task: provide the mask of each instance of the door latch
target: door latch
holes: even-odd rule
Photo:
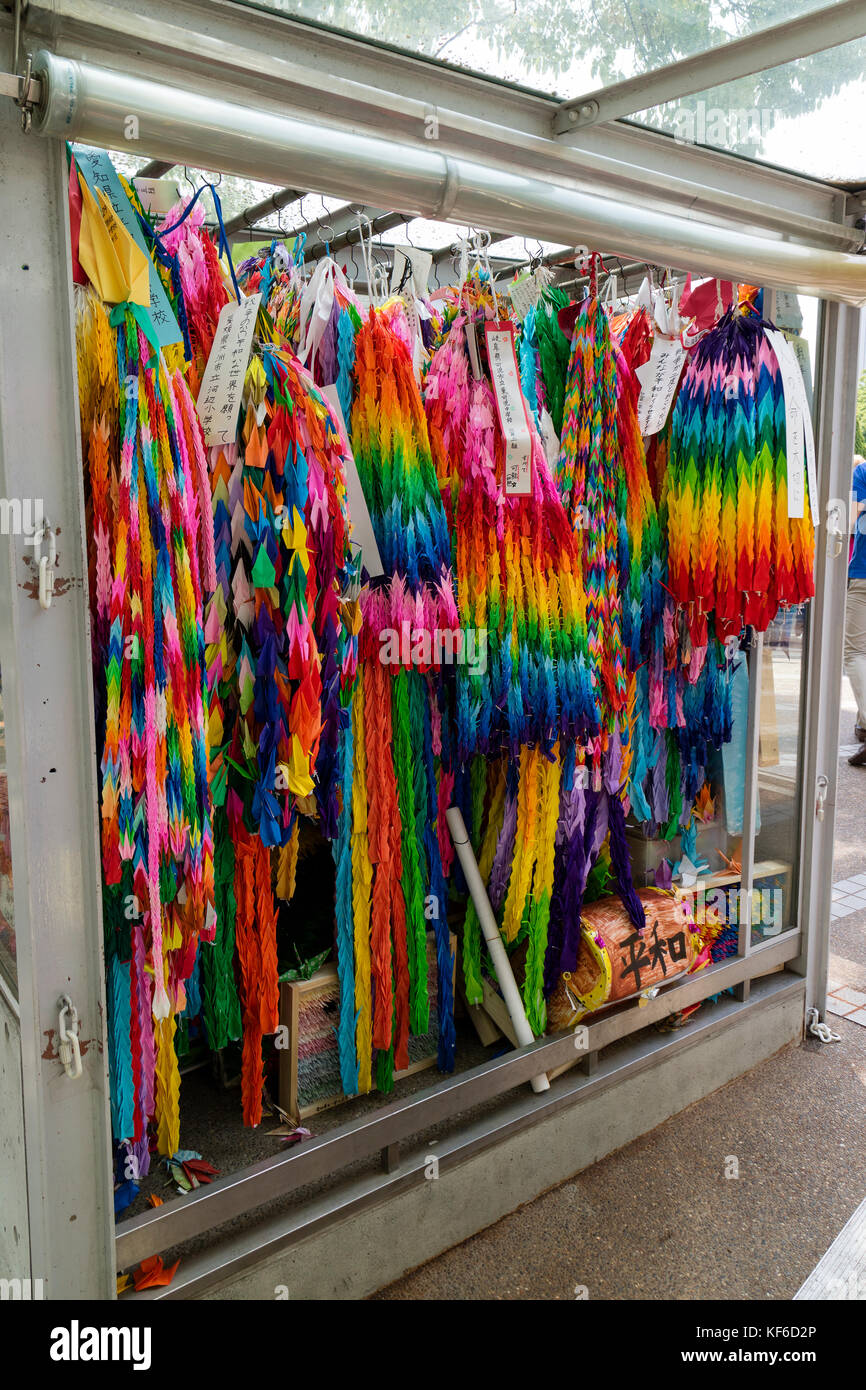
[[[82,1065],[79,1038],[79,1021],[78,1012],[68,995],[62,995],[58,1001],[59,1015],[59,1057],[67,1076],[72,1079],[78,1079],[82,1074]]]
[[[56,542],[56,534],[49,521],[45,520],[42,525],[34,534],[32,541],[34,553],[38,568],[38,594],[40,606],[45,610],[51,607],[54,589],[55,568],[57,551]],[[42,554],[42,546],[47,539],[48,549],[47,554]]]
[[[817,793],[815,814],[818,821],[823,822],[825,815],[825,809],[829,785],[828,779],[826,775],[820,774],[817,779],[816,786]]]
[[[844,528],[844,522],[845,516],[843,503],[838,499],[832,499],[827,503],[826,514],[827,538],[826,542],[828,558],[835,561],[842,553],[846,539],[846,532]]]

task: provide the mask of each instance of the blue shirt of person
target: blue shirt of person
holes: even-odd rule
[[[850,579],[866,579],[866,509],[856,517],[854,532],[854,544],[848,571]],[[855,503],[866,503],[866,463],[856,464],[853,472],[852,489]]]

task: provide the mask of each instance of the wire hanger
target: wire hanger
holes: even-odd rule
[[[498,322],[500,316],[498,298],[491,266],[489,253],[492,240],[491,233],[487,230],[479,230],[475,229],[472,234],[472,250],[479,268],[485,270],[490,286],[493,299],[495,317]]]
[[[387,274],[381,262],[374,262],[374,251],[378,249],[374,240],[374,230],[372,221],[366,213],[360,212],[358,216],[358,239],[365,271],[369,298],[373,306],[380,307],[387,294],[387,281],[383,282],[383,274]]]
[[[613,312],[616,302],[617,279],[616,274],[612,271],[608,271],[606,280],[599,295],[599,302],[603,307],[608,309]]]
[[[324,246],[326,256],[330,257],[331,253],[330,246],[336,235],[333,225],[330,222],[321,220],[316,224],[316,228],[320,244]]]
[[[357,263],[355,251],[355,246],[353,242],[348,242],[348,249],[350,253],[351,274],[350,281],[350,286],[354,293],[355,282],[359,274],[359,267]]]
[[[321,193],[319,197],[322,205],[322,210],[316,222],[316,230],[320,244],[324,246],[326,256],[330,258],[330,244],[334,239],[336,234],[333,226],[328,219],[329,214],[324,197]]]

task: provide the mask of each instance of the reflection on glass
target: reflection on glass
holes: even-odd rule
[[[661,0],[571,0],[523,0],[519,5],[502,0],[465,0],[420,6],[416,0],[238,0],[253,7],[289,15],[563,99],[573,99],[793,19],[823,7],[814,0],[692,0],[687,4],[671,4]],[[866,40],[859,39],[632,116],[681,140],[739,153],[824,179],[860,179],[866,175],[861,119],[866,88]]]
[[[866,90],[866,38],[858,40],[640,113],[634,119],[672,134],[678,143],[704,145],[753,158],[816,178],[845,181],[866,177],[866,158],[862,138],[862,113]]]
[[[800,827],[800,781],[805,659],[810,605],[803,604],[781,610],[765,634],[759,712],[758,784],[760,821],[755,843],[754,898],[752,945],[761,943],[796,925],[796,890]],[[776,295],[775,322],[787,335],[799,360],[811,404],[813,399],[815,365],[817,358],[818,300],[781,292]]]
[[[573,0],[568,5],[559,0],[461,0],[441,0],[437,5],[421,5],[415,0],[248,0],[256,8],[272,10],[331,27],[507,81],[568,98],[649,71],[819,8],[818,0],[753,0],[748,5],[735,0],[692,0],[687,4],[672,4],[667,0]]]
[[[2,680],[0,680],[0,971],[17,993],[16,941],[15,937],[10,826],[6,763],[5,720],[2,697]]]
[[[754,895],[752,942],[753,946],[795,925],[795,904],[799,833],[799,785],[804,655],[809,606],[804,604],[781,610],[765,634],[759,712],[758,782],[761,825],[755,840]]]

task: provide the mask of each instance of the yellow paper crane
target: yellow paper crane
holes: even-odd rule
[[[130,303],[145,307],[150,307],[149,259],[137,245],[117,216],[104,193],[98,189],[98,204],[83,177],[79,176],[82,199],[82,211],[78,255],[81,266],[103,301],[111,304]]]

